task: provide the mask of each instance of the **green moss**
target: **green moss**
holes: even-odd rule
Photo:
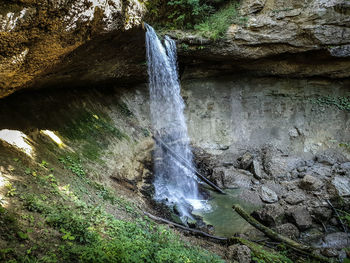
[[[350,97],[340,97],[342,96],[337,97],[327,96],[323,96],[325,97],[312,98],[311,97],[310,102],[316,105],[321,106],[329,107],[332,106],[338,108],[339,110],[343,110],[350,111]]]
[[[245,245],[251,249],[252,257],[253,261],[259,263],[293,263],[293,261],[285,255],[274,250],[269,250],[266,248],[262,246],[242,238],[234,238],[235,240],[241,244]]]
[[[119,109],[122,114],[128,117],[130,117],[134,116],[133,112],[129,110],[129,109],[126,103],[122,102],[121,102],[117,104]]]
[[[101,114],[92,113],[88,111],[83,110],[75,116],[60,129],[60,133],[67,138],[74,142],[79,143],[79,147],[81,147],[81,152],[83,156],[90,160],[99,160],[102,151],[108,146],[109,138],[112,137],[116,138],[119,140],[128,139],[128,136],[118,129],[111,124],[112,121],[106,116],[100,113]],[[130,114],[125,110],[129,110],[123,106],[124,111],[128,114]]]

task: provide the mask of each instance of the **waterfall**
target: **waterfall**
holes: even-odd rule
[[[189,163],[192,169],[194,167],[192,153],[189,144],[189,140],[185,118],[183,113],[185,105],[180,93],[180,85],[177,70],[177,63],[176,44],[170,37],[165,36],[163,46],[157,35],[153,28],[146,24],[146,47],[148,68],[150,95],[150,104],[151,118],[153,129],[157,132],[157,136],[170,147],[172,152]],[[155,179],[154,183],[155,191],[155,200],[164,202],[168,205],[175,205],[183,220],[187,217],[191,218],[191,206],[197,210],[201,205],[197,182],[195,176],[191,170],[184,166],[165,149],[157,144],[154,153],[155,165]]]

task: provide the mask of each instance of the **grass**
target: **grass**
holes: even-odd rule
[[[238,4],[234,2],[230,2],[228,5],[223,7],[219,10],[206,18],[200,23],[194,26],[195,29],[198,34],[204,37],[210,38],[216,40],[224,37],[227,31],[228,27],[232,24],[245,24],[247,18],[239,15],[238,10]]]
[[[46,156],[45,160],[37,158],[41,161],[29,163],[12,158],[7,161],[14,167],[11,171],[21,176],[21,180],[17,181],[7,188],[10,192],[16,184],[16,194],[8,196],[6,200],[11,203],[16,204],[17,209],[11,210],[0,205],[0,241],[5,242],[6,246],[0,249],[0,261],[9,263],[20,262],[32,263],[37,262],[51,263],[60,262],[102,262],[224,262],[215,255],[197,247],[191,246],[180,239],[177,234],[165,227],[159,226],[144,216],[135,205],[117,195],[114,190],[92,180],[85,171],[84,163],[73,154],[68,154],[56,161]],[[119,219],[107,211],[113,211],[117,214],[124,214],[121,218],[128,218],[128,221]]]

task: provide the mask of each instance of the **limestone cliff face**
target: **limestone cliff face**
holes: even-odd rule
[[[56,66],[61,63],[68,54],[93,39],[123,30],[127,30],[141,23],[142,17],[145,10],[143,3],[136,0],[127,1],[117,0],[55,0],[51,1],[39,0],[20,0],[16,1],[0,0],[0,98],[5,96],[21,88],[34,85],[39,76],[51,75]]]
[[[183,32],[172,32],[171,34],[178,39],[181,47],[181,43],[185,43],[187,48],[180,51],[180,55],[193,70],[192,74],[196,74],[201,65],[207,67],[209,71],[252,71],[261,75],[276,75],[301,77],[320,76],[335,78],[350,77],[350,2],[346,0],[243,0],[241,4],[241,14],[247,18],[247,23],[243,25],[231,24],[227,32],[225,40],[216,42]]]

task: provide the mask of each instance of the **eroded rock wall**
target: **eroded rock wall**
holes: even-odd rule
[[[127,30],[140,24],[145,10],[144,4],[138,0],[126,1],[114,0],[110,1],[98,0],[59,0],[53,1],[31,0],[21,1],[0,1],[0,97],[4,97],[19,89],[29,86],[35,86],[34,80],[45,74],[51,74],[56,65],[62,62],[63,58],[80,46],[99,36],[113,32]],[[99,53],[95,51],[95,59]],[[80,61],[85,59],[81,56]]]

